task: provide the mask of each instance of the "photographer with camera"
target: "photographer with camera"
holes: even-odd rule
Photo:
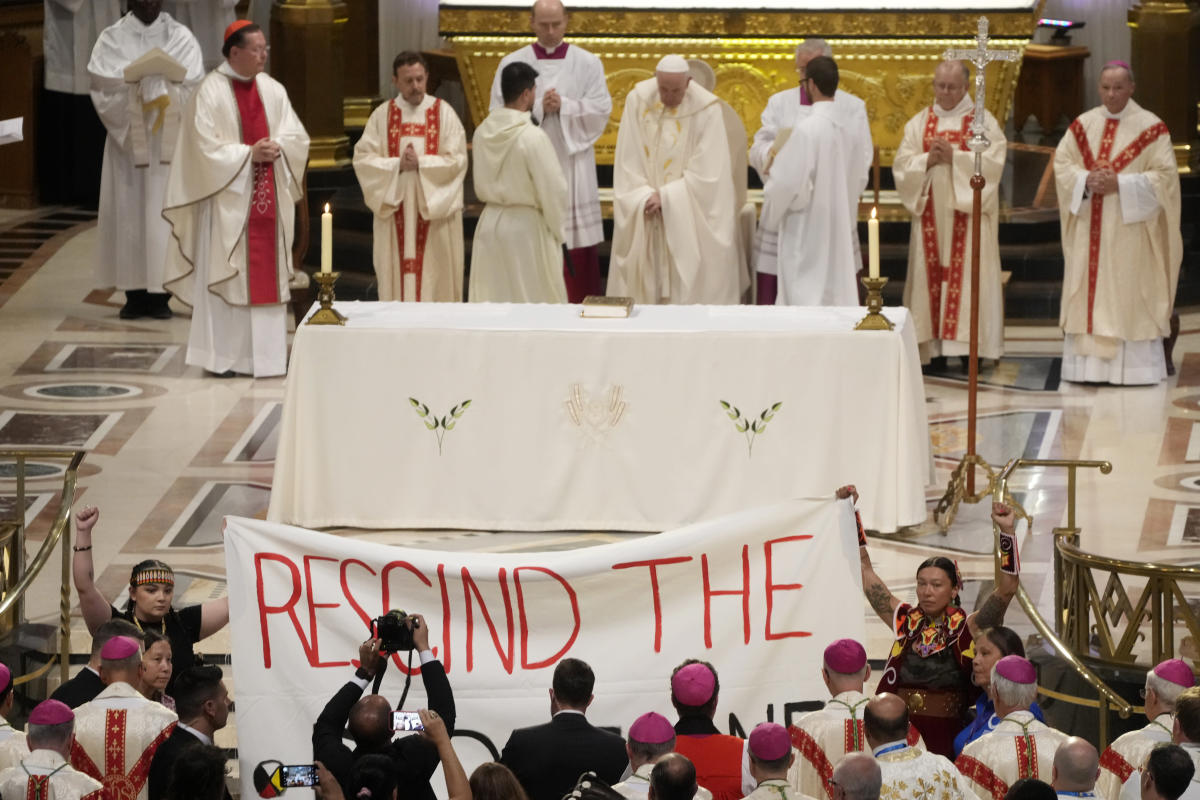
[[[449,736],[453,735],[455,712],[453,694],[441,662],[434,657],[429,646],[429,633],[424,616],[394,611],[374,621],[372,636],[358,648],[360,665],[353,676],[330,700],[315,722],[312,741],[315,760],[322,762],[344,790],[349,791],[355,762],[365,756],[374,754],[387,755],[395,766],[397,782],[409,800],[434,800],[435,796],[429,780],[441,761],[436,744],[426,736],[410,735],[393,740],[395,716],[397,725],[411,722],[408,715],[394,714],[388,699],[376,694],[362,695],[368,685],[386,669],[386,658],[392,653],[416,650],[419,655],[422,678],[430,714],[441,719]],[[347,726],[356,746],[352,751],[342,739]]]

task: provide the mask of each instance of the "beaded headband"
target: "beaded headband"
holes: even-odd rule
[[[168,568],[158,567],[148,567],[137,573],[130,581],[130,585],[134,587],[150,584],[164,584],[174,586],[174,575],[172,570]]]

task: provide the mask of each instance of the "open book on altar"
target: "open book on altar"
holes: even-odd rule
[[[154,48],[128,65],[124,71],[124,80],[128,83],[133,83],[149,76],[162,76],[167,80],[173,82],[182,82],[186,76],[187,68],[159,48]]]

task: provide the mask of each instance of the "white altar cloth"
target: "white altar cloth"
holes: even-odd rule
[[[585,319],[570,305],[338,303],[347,326],[298,326],[291,355],[268,520],[310,527],[441,528],[484,530],[662,530],[789,498],[826,496],[845,483],[858,484],[864,525],[887,532],[926,519],[924,489],[930,474],[930,448],[920,365],[911,322],[904,308],[887,308],[895,332],[854,332],[862,308],[642,306],[628,319]]]

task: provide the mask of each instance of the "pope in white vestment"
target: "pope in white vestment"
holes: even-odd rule
[[[1057,147],[1054,164],[1060,211],[1065,267],[1060,322],[1065,335],[1062,376],[1065,380],[1130,384],[1154,384],[1167,376],[1162,339],[1168,335],[1182,255],[1180,183],[1170,134],[1162,121],[1131,99],[1134,84],[1126,64],[1112,62],[1101,72],[1101,96],[1104,104],[1077,117]]]
[[[374,214],[373,258],[380,301],[462,302],[464,261],[462,217],[463,183],[468,164],[465,130],[450,104],[425,93],[427,69],[418,53],[401,53],[394,62],[393,80],[399,95],[373,111],[355,148],[353,164],[366,204]]]
[[[671,54],[660,61],[654,78],[639,82],[627,96],[618,134],[614,163],[614,232],[607,295],[630,296],[638,303],[737,304],[739,284],[734,196],[723,116],[716,96],[691,81],[685,59]]]
[[[843,89],[840,84],[832,102],[832,111],[840,121],[846,154],[854,179],[850,186],[850,217],[856,264],[861,264],[857,225],[858,201],[867,185],[875,155],[866,106],[861,99]],[[792,129],[813,110],[812,100],[802,82],[802,86],[772,94],[761,115],[761,124],[749,149],[749,165],[755,169],[765,186],[774,161],[783,143],[775,144],[782,134],[789,137]],[[760,225],[755,236],[752,265],[759,284],[758,304],[774,304],[777,289],[774,285],[777,274],[778,232]],[[822,39],[808,39],[797,48],[796,59],[797,70],[803,78],[808,62],[820,55],[831,56],[828,46]],[[764,198],[762,217],[776,216],[769,202]]]
[[[528,64],[519,61],[505,67],[504,82],[509,104],[493,110],[477,129],[473,140],[475,192],[486,204],[478,220],[472,248],[470,298],[471,302],[527,302],[566,303],[567,295],[562,272],[563,231],[567,209],[567,185],[549,137],[532,123],[529,109],[533,103],[536,74]]]
[[[108,132],[104,154],[99,211],[99,251],[94,262],[97,286],[132,292],[121,316],[128,319],[150,314],[169,318],[163,286],[170,226],[162,217],[164,193],[179,131],[181,111],[204,74],[200,47],[193,33],[166,13],[156,13],[151,2],[131,0],[129,13],[102,32],[92,52],[88,68],[92,82],[91,96],[97,112]],[[164,63],[133,82],[126,82],[125,69],[153,49],[161,50],[187,73],[181,81],[169,80],[162,70],[173,65]],[[138,290],[160,295],[158,304],[147,302]]]
[[[1051,776],[1054,756],[1059,745],[1068,738],[1065,734],[1038,721],[1029,710],[1018,710],[1007,714],[991,732],[967,744],[954,764],[968,781],[973,792],[981,800],[1002,800],[1013,783],[1022,778],[1037,778],[1048,783]]]
[[[612,101],[608,90],[603,66],[599,58],[576,44],[562,41],[567,25],[567,16],[562,4],[556,0],[541,0],[533,5],[530,24],[539,40],[504,56],[497,68],[490,92],[490,111],[504,107],[499,77],[506,66],[515,62],[527,63],[538,72],[532,115],[549,139],[566,180],[567,188],[564,234],[572,265],[564,265],[564,275],[569,301],[576,304],[588,295],[603,294],[597,246],[603,240],[602,217],[599,199],[594,144],[605,130],[612,112]]]
[[[775,159],[764,189],[763,227],[778,232],[778,286],[777,305],[858,306],[856,275],[860,266],[855,254],[857,196],[853,193],[860,180],[846,145],[854,136],[842,129],[843,118],[835,112],[833,102],[837,84],[837,68],[831,58],[820,56],[808,62],[806,80],[814,100],[811,111],[797,123]]]
[[[974,171],[974,154],[966,149],[975,106],[967,90],[967,68],[959,62],[943,62],[934,73],[935,103],[908,121],[894,160],[893,173],[900,198],[913,217],[904,300],[913,317],[923,363],[940,356],[969,354],[973,191],[969,184]],[[999,185],[1005,162],[1006,140],[1003,131],[990,113],[985,111],[985,133],[991,144],[982,156],[982,173],[987,182],[982,193],[980,259],[979,356],[998,360],[1003,352],[1003,304],[998,235]]]
[[[213,69],[223,61],[222,50],[224,29],[235,20],[237,0],[163,0],[163,10],[168,13],[177,21],[188,27],[196,37],[202,50],[204,67],[206,71]]]
[[[193,309],[186,361],[216,374],[239,373],[261,377],[285,374],[288,288],[293,272],[291,251],[294,229],[294,206],[301,198],[309,139],[281,84],[262,72],[267,56],[266,38],[253,24],[240,20],[226,38],[233,42],[229,59],[202,81],[187,109],[168,182],[164,214],[173,227],[173,237],[168,259],[166,288]]]

